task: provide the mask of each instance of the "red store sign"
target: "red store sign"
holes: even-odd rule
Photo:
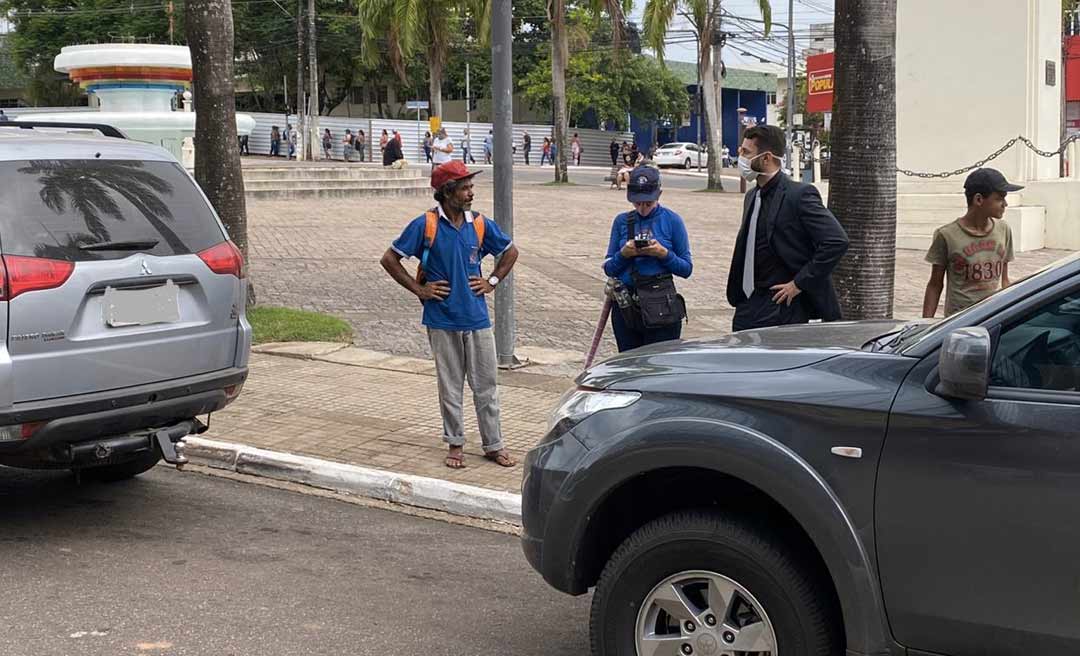
[[[807,89],[808,93],[807,106],[807,113],[831,112],[833,107],[834,79],[834,53],[819,54],[807,57]]]

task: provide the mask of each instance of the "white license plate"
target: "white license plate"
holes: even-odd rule
[[[180,318],[178,295],[178,287],[169,279],[164,285],[148,289],[125,290],[106,287],[103,304],[103,319],[108,327],[122,327],[177,322]]]

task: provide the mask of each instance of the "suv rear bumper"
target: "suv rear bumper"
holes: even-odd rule
[[[174,381],[64,398],[18,404],[13,409],[0,413],[0,425],[23,424],[35,422],[46,422],[27,439],[0,442],[0,456],[18,456],[54,451],[56,447],[175,424],[181,421],[220,410],[231,400],[225,389],[243,383],[247,376],[247,367],[227,369]]]

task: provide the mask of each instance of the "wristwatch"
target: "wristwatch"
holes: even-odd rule
[[[492,287],[496,287],[500,281],[500,277],[493,275],[488,278],[488,282]]]

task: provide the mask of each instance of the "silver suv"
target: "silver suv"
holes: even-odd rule
[[[223,408],[238,396],[246,378],[252,330],[245,317],[246,284],[243,259],[193,178],[162,148],[127,140],[110,126],[66,126],[97,129],[106,136],[73,133],[38,123],[0,122],[0,277],[0,465],[36,468],[68,468],[104,479],[130,478],[151,468],[163,458],[172,464],[184,461],[173,445],[185,436],[206,430],[199,418]]]

